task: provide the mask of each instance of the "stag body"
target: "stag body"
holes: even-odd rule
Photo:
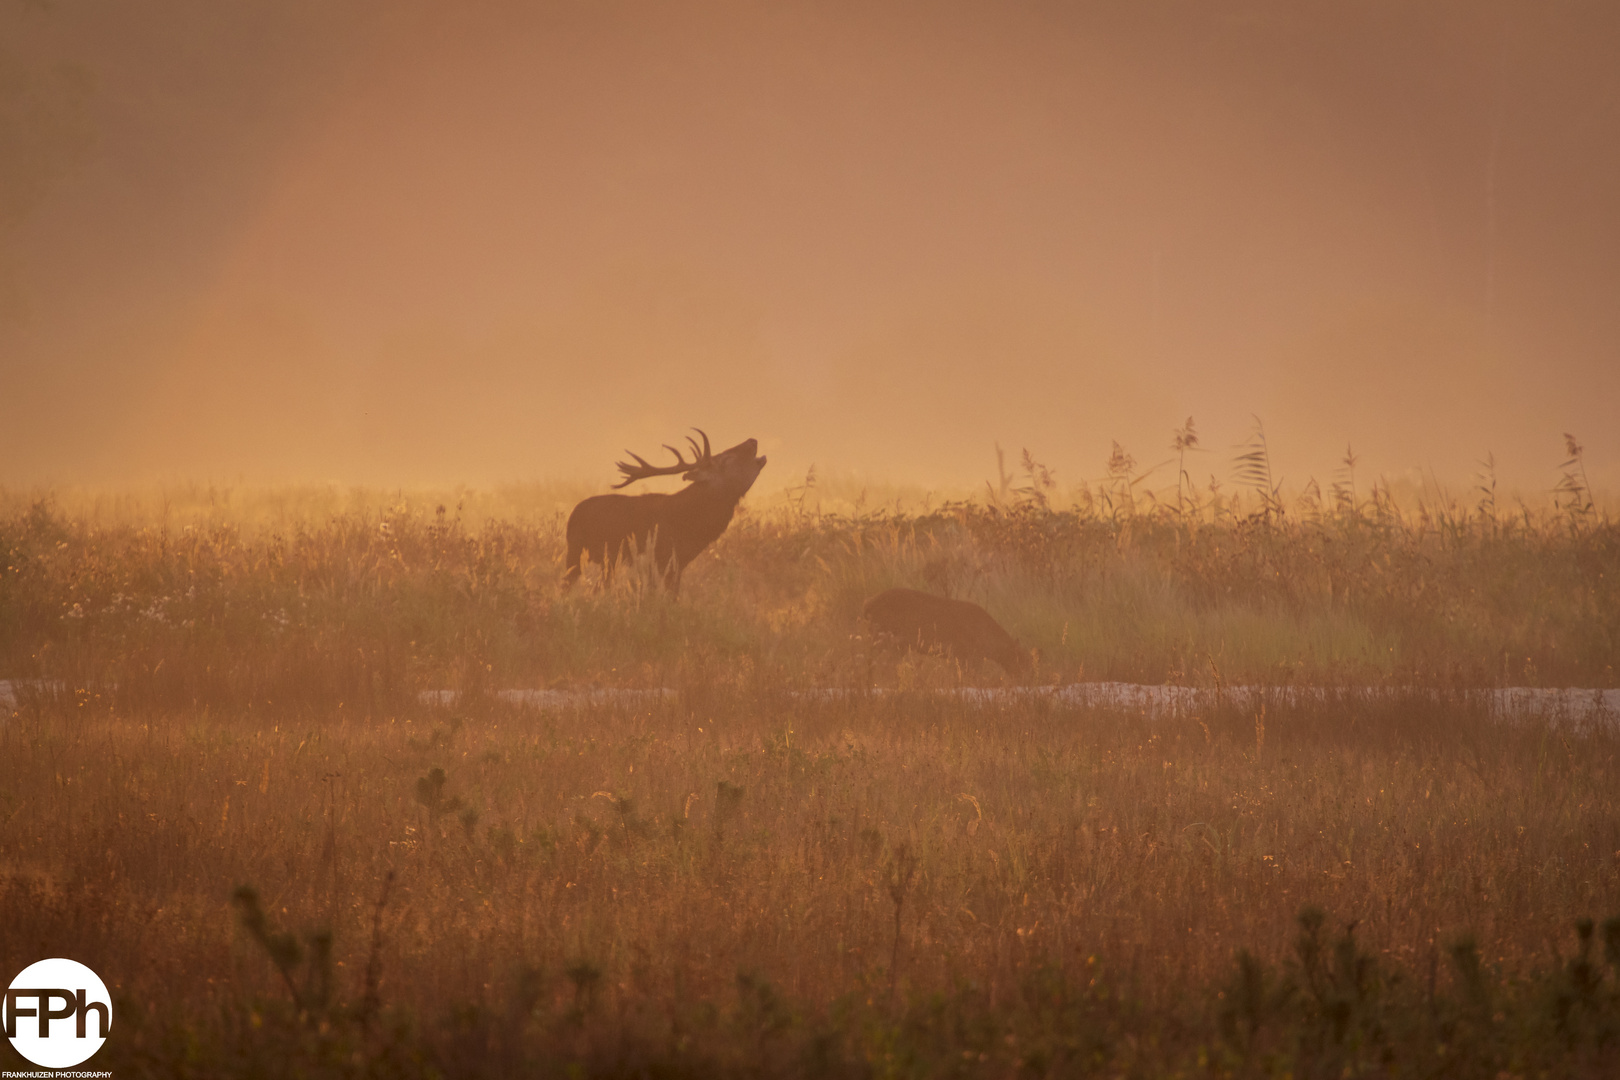
[[[987,659],[995,662],[1013,676],[1028,675],[1032,669],[1031,657],[1013,637],[982,607],[968,601],[946,598],[907,588],[890,588],[866,602],[863,613],[875,634],[891,636],[905,647],[941,651],[967,664]]]
[[[674,494],[604,495],[584,499],[571,513],[566,527],[567,559],[566,586],[580,577],[582,554],[600,563],[607,578],[628,545],[638,555],[652,542],[654,563],[668,586],[676,591],[685,566],[726,530],[739,504],[768,459],[756,455],[757,441],[752,438],[717,454],[711,452],[707,436],[701,431],[703,447],[689,438],[695,459],[688,463],[679,451],[665,445],[676,456],[676,465],[657,467],[632,453],[635,464],[618,463],[625,478],[615,488],[652,476],[679,474],[691,484]]]

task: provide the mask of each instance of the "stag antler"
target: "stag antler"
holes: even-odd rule
[[[616,463],[617,467],[624,475],[625,479],[612,487],[616,490],[639,480],[655,476],[683,474],[708,463],[712,457],[708,436],[700,429],[693,428],[704,439],[701,449],[695,440],[688,436],[687,440],[694,452],[694,460],[687,463],[680,450],[663,443],[663,448],[670,451],[676,458],[676,464],[668,466],[655,466],[631,451],[625,451],[637,463],[633,465],[626,462]]]

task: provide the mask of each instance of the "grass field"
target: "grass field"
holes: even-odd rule
[[[1041,657],[1037,679],[1461,686],[1615,686],[1620,647],[1620,527],[1586,503],[1532,514],[1418,504],[1403,510],[1387,492],[1332,508],[1228,497],[1182,508],[1100,486],[1067,510],[1054,510],[1034,479],[997,504],[816,513],[790,501],[744,515],[690,570],[679,602],[647,587],[651,575],[622,574],[611,589],[560,590],[564,491],[538,488],[447,502],[329,491],[241,494],[193,491],[177,506],[111,498],[61,508],[48,501],[0,500],[0,678],[44,678],[105,695],[126,716],[152,709],[201,708],[274,715],[277,709],[336,706],[374,716],[398,711],[421,690],[525,686],[732,684],[856,685],[873,678],[950,678],[950,673],[876,664],[855,624],[864,600],[889,585],[909,585],[979,601]]]
[[[1229,499],[1141,505],[1104,486],[1060,511],[1035,477],[980,504],[821,513],[791,501],[744,516],[690,571],[677,602],[628,573],[608,589],[559,592],[561,538],[553,495],[513,494],[485,517],[451,502],[290,496],[272,513],[231,506],[177,514],[13,499],[0,519],[0,678],[45,680],[0,729],[0,968],[60,954],[86,961],[116,988],[114,1037],[89,1065],[121,1076],[763,1076],[1610,1076],[1620,1066],[1620,738],[1614,728],[1492,721],[1453,691],[1501,684],[1613,686],[1620,649],[1620,529],[1586,503],[1535,514],[1395,505],[1385,494],[1334,506]],[[855,620],[864,597],[898,583],[977,599],[1041,656],[1036,678],[1393,687],[1380,700],[1211,708],[1162,719],[1027,700],[977,708],[926,691],[1004,676],[873,648]],[[489,698],[492,687],[673,686],[663,704],[536,714]],[[789,692],[829,684],[900,691],[833,702]],[[420,704],[419,690],[463,690],[455,710]]]

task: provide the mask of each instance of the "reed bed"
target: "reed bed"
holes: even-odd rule
[[[1620,528],[1605,515],[1561,509],[1509,516],[1423,506],[1403,513],[1387,495],[1326,510],[1312,504],[1283,513],[1263,500],[1227,498],[1180,510],[1126,507],[1102,488],[1066,509],[1013,491],[1011,501],[962,502],[931,510],[819,514],[791,502],[744,515],[691,569],[678,602],[652,587],[649,574],[624,573],[608,588],[561,589],[562,514],[541,497],[546,513],[471,521],[463,507],[401,501],[385,508],[358,496],[340,510],[324,496],[272,523],[253,510],[172,527],[161,520],[70,517],[41,500],[0,518],[0,677],[41,680],[97,695],[122,711],[204,708],[262,713],[337,705],[377,717],[396,710],[422,690],[679,684],[696,678],[839,686],[910,677],[870,651],[856,621],[865,598],[898,584],[977,600],[1038,655],[1040,681],[1106,681],[1614,687],[1620,650]],[[958,677],[983,683],[996,675],[972,670]]]

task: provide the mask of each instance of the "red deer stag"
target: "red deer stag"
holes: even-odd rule
[[[889,635],[905,647],[923,650],[938,650],[967,664],[986,659],[994,661],[1012,676],[1028,676],[1033,670],[1031,655],[983,608],[971,602],[937,596],[909,588],[891,588],[870,599],[865,605],[863,613],[875,635]]]
[[[601,564],[605,581],[628,544],[638,555],[654,537],[653,561],[671,592],[678,592],[680,577],[688,563],[725,531],[738,505],[768,460],[756,455],[757,441],[751,438],[718,454],[711,452],[708,436],[700,429],[694,429],[704,439],[701,447],[688,436],[694,457],[689,463],[678,449],[664,445],[677,458],[674,465],[654,466],[632,452],[635,464],[616,463],[624,478],[615,489],[649,477],[680,474],[690,485],[673,494],[603,495],[587,498],[576,506],[566,523],[567,567],[565,588],[580,577],[582,553]]]

